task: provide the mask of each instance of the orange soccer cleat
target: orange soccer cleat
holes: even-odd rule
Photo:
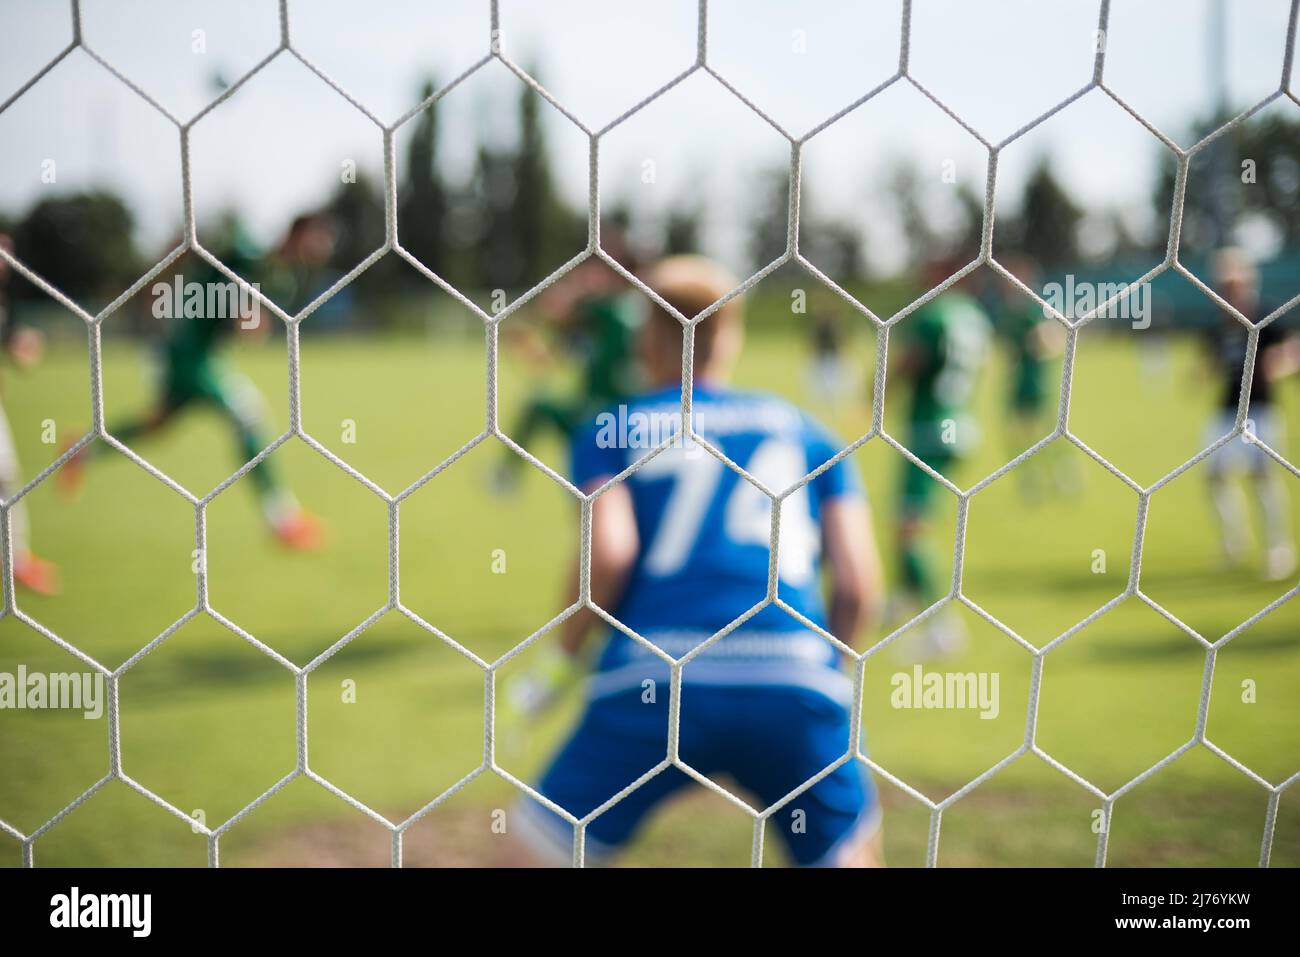
[[[80,493],[86,481],[87,446],[83,446],[74,453],[56,472],[55,479],[57,489],[65,499],[75,499]],[[64,449],[65,453],[71,445]]]
[[[17,554],[13,570],[15,583],[39,595],[48,596],[56,595],[60,590],[60,582],[58,568],[54,563],[40,558],[28,551],[24,551]]]
[[[324,527],[320,519],[305,510],[296,509],[274,523],[273,532],[278,541],[287,548],[300,551],[311,551],[319,549],[324,544],[325,534]]]

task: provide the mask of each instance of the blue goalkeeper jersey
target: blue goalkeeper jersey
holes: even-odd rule
[[[640,549],[619,605],[610,610],[619,621],[672,656],[679,657],[765,600],[768,585],[771,499],[700,445],[683,439],[648,460],[624,480],[632,495]],[[763,393],[723,390],[697,384],[694,390],[694,427],[707,442],[777,494],[833,458],[840,446],[828,432],[789,402]],[[767,684],[808,686],[840,698],[847,690],[834,647],[782,608],[769,604],[685,666],[683,681],[732,685]],[[825,629],[826,623],[821,581],[821,515],[824,502],[839,496],[864,494],[853,463],[843,458],[786,499],[781,508],[777,595],[794,611]],[[681,425],[680,388],[673,386],[605,411],[574,437],[572,472],[575,484],[587,490],[620,473],[676,433]],[[641,684],[648,677],[667,677],[667,668],[647,649],[615,629],[604,648],[590,687],[594,697]]]

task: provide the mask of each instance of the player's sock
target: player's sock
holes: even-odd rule
[[[10,507],[10,539],[14,556],[13,576],[16,584],[38,594],[49,596],[57,594],[60,589],[58,569],[53,563],[39,558],[32,553],[30,545],[29,526],[25,500],[19,500]],[[18,459],[7,420],[0,411],[0,496],[9,501],[18,492],[21,482]]]
[[[884,627],[891,629],[901,625],[912,618],[921,610],[917,606],[916,596],[897,588],[886,597],[882,614],[882,623]]]
[[[1042,463],[1034,461],[1037,456],[1032,456],[1017,465],[1014,470],[1021,497],[1028,503],[1035,504],[1043,500],[1043,470],[1039,467]]]
[[[924,620],[910,629],[908,634],[897,647],[901,659],[909,664],[954,657],[966,647],[968,635],[965,624],[950,604],[937,610]]]
[[[85,484],[85,472],[90,450],[98,443],[92,442],[76,451],[60,468],[56,474],[55,481],[56,488],[64,498],[71,499],[79,495]],[[63,451],[64,455],[76,442],[66,444]]]
[[[1046,461],[1052,466],[1055,488],[1062,496],[1073,499],[1082,496],[1084,485],[1084,476],[1080,468],[1080,463],[1074,454],[1067,452],[1068,445],[1054,441],[1039,453],[1051,455]]]
[[[292,493],[282,489],[260,490],[259,501],[263,516],[269,526],[274,527],[300,510],[300,505]]]
[[[0,410],[0,495],[8,502],[18,493],[22,483],[18,459],[7,420]],[[29,550],[28,526],[25,500],[20,500],[10,508],[11,539],[15,550],[19,554]]]
[[[314,550],[323,543],[323,529],[319,519],[304,510],[293,495],[281,484],[269,455],[258,461],[247,474],[253,484],[264,516],[274,536],[287,547],[298,550]],[[252,461],[266,447],[258,428],[258,418],[252,396],[232,391],[231,396],[224,401],[223,406],[235,431],[239,453],[243,462]]]
[[[920,661],[949,657],[959,653],[966,643],[966,631],[963,623],[950,606],[937,611],[915,628],[915,638],[904,645],[902,653],[905,659]],[[929,607],[939,598],[941,591],[937,584],[934,569],[934,562],[924,536],[906,536],[899,543],[900,575],[902,589],[913,598],[921,608]]]
[[[1296,565],[1296,553],[1290,530],[1290,517],[1284,489],[1273,472],[1257,475],[1254,483],[1266,546],[1265,561],[1265,575],[1270,580],[1279,580],[1287,578],[1294,572]]]
[[[968,639],[964,622],[954,613],[951,605],[941,609],[923,624],[924,655],[930,660],[954,657],[964,649]]]
[[[275,535],[282,544],[289,548],[300,551],[314,551],[324,544],[324,527],[319,518],[300,508],[278,522],[274,528]]]
[[[916,541],[900,544],[900,575],[902,587],[908,592],[918,598],[923,607],[933,602],[937,593],[929,554],[926,548]]]
[[[1264,536],[1269,547],[1291,543],[1289,510],[1284,489],[1278,480],[1278,476],[1271,472],[1257,477],[1254,484],[1259,505]]]
[[[294,496],[281,483],[269,456],[260,459],[249,471],[248,477],[254,486],[263,515],[276,539],[287,547],[297,550],[314,550],[324,543],[324,529],[320,520],[301,507]],[[246,463],[255,459],[266,446],[261,430],[260,395],[252,385],[240,377],[225,374],[221,376],[222,385],[213,398],[234,431],[241,463]]]
[[[263,514],[274,536],[284,545],[294,550],[309,551],[321,547],[324,541],[324,527],[317,517],[303,509],[291,493],[279,488],[268,491],[260,497]]]
[[[1265,567],[1265,577],[1271,581],[1281,581],[1289,579],[1293,576],[1297,566],[1297,559],[1295,545],[1290,542],[1284,542],[1269,547],[1266,554]]]
[[[1241,564],[1245,557],[1245,542],[1244,538],[1245,518],[1241,504],[1240,497],[1224,476],[1215,475],[1210,478],[1210,492],[1218,522],[1221,543],[1225,559],[1228,564],[1234,566]]]

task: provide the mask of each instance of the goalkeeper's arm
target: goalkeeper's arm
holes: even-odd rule
[[[639,539],[630,490],[620,482],[595,499],[592,508],[590,568],[590,596],[593,603],[611,614],[621,599],[639,550]],[[560,642],[564,652],[576,658],[592,629],[601,619],[585,605],[562,624]],[[580,556],[574,561],[568,593],[570,601],[579,594]]]
[[[620,601],[638,552],[639,542],[629,489],[619,483],[593,502],[591,537],[591,601],[611,614]],[[533,715],[543,712],[558,701],[580,674],[582,648],[593,627],[602,621],[597,614],[584,605],[562,623],[558,642],[548,645],[535,665],[512,685],[508,699],[522,714]],[[573,562],[565,605],[570,605],[579,593],[580,556]]]

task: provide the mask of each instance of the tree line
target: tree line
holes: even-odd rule
[[[439,113],[435,105],[418,114],[404,147],[397,201],[401,244],[421,261],[458,288],[520,290],[536,283],[586,243],[587,213],[570,205],[557,189],[541,99],[523,84],[514,105],[515,136],[509,145],[478,143],[469,175],[450,182],[441,159]],[[1300,244],[1300,121],[1275,113],[1241,124],[1195,158],[1189,176],[1183,227],[1186,246],[1218,243],[1225,216],[1234,222],[1248,216],[1264,221],[1285,246]],[[116,192],[102,189],[40,199],[20,216],[0,219],[0,230],[14,236],[16,256],[73,298],[116,295],[155,261],[138,246],[133,211]],[[1085,219],[1102,217],[1106,258],[1163,248],[1164,234],[1136,237],[1118,210],[1085,213],[1044,155],[1025,181],[1015,214],[998,218],[998,248],[1027,251],[1049,268],[1076,263],[1090,255],[1082,236]],[[933,224],[922,200],[923,186],[916,163],[901,159],[887,172],[880,189],[901,229],[907,262],[978,246],[984,198],[955,185],[956,224]],[[847,284],[876,280],[864,252],[874,224],[855,221],[851,215],[818,216],[815,182],[802,184],[802,249],[828,274]],[[331,217],[338,234],[331,265],[338,273],[351,268],[382,241],[384,218],[383,183],[359,170],[354,181],[338,184],[317,211]],[[758,174],[748,215],[746,253],[755,270],[780,255],[786,245],[788,187],[784,168]],[[701,202],[684,202],[665,214],[652,254],[699,251],[706,210]],[[414,288],[425,281],[389,256],[355,280],[355,295],[377,298]],[[1153,206],[1166,219],[1176,168],[1167,156],[1152,187]],[[632,207],[615,196],[603,214],[608,222],[638,235]],[[18,277],[10,293],[17,299],[40,297],[40,292]],[[437,88],[432,78],[420,90],[423,100]],[[1250,189],[1234,189],[1236,176]]]

